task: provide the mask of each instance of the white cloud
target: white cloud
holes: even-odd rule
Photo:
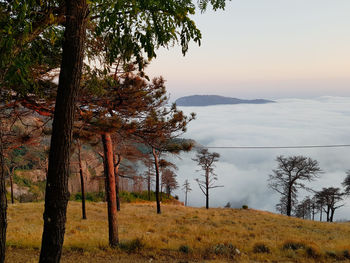
[[[350,144],[350,98],[336,97],[323,97],[312,100],[290,99],[278,100],[278,103],[259,105],[246,105],[248,104],[201,107],[182,107],[186,113],[197,112],[197,119],[190,124],[188,131],[184,137],[193,139],[203,145],[210,146],[279,146],[345,144]],[[278,194],[267,188],[267,177],[276,166],[275,159],[277,155],[304,155],[318,160],[324,172],[318,180],[308,185],[317,190],[323,187],[334,186],[339,187],[345,176],[345,171],[349,168],[350,148],[315,148],[313,149],[256,149],[252,150],[242,149],[212,149],[222,155],[217,165],[216,172],[219,177],[218,184],[224,184],[225,188],[213,189],[211,193],[210,204],[214,206],[223,206],[229,201],[236,206],[246,204],[251,208],[274,211],[274,207],[279,198]],[[192,159],[195,153],[182,154],[182,160],[175,159],[179,169],[178,173],[180,185],[186,178],[191,181],[193,191],[189,194],[189,204],[195,206],[205,206],[205,200],[194,179],[201,175]],[[346,206],[336,211],[336,218],[350,218],[350,204],[348,200]],[[177,193],[183,200],[183,193],[178,189]],[[306,193],[300,192],[300,199]]]

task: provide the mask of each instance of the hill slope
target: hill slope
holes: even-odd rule
[[[323,223],[303,220],[255,210],[229,209],[212,209],[194,208],[171,205],[162,205],[163,213],[157,216],[155,204],[123,204],[119,213],[119,233],[122,244],[120,248],[113,250],[108,248],[108,229],[105,203],[87,203],[87,220],[81,220],[81,204],[77,202],[69,202],[64,251],[62,262],[179,262],[185,262],[209,260],[218,260],[215,262],[225,262],[233,260],[237,262],[333,262],[350,259],[350,223]],[[7,262],[35,262],[38,258],[42,229],[42,221],[43,203],[11,204],[9,208],[8,245]]]
[[[177,106],[205,106],[216,105],[235,104],[260,104],[273,103],[274,101],[262,99],[249,100],[245,100],[234,98],[215,95],[194,95],[192,96],[188,96],[179,98],[175,102]]]

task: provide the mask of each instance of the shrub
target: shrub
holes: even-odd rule
[[[350,259],[350,254],[349,250],[344,250],[343,253],[343,257],[346,259]]]
[[[243,204],[242,209],[248,209],[248,205],[244,205]]]
[[[119,244],[119,248],[123,250],[124,250],[129,253],[137,251],[140,251],[143,247],[144,249],[145,245],[141,238],[136,238],[134,239],[126,242],[122,242]]]
[[[256,253],[270,253],[270,251],[269,246],[268,248],[265,244],[261,243],[256,243],[253,248],[253,252]]]
[[[183,253],[187,254],[191,251],[190,250],[189,246],[185,245],[181,245],[178,250]]]
[[[296,250],[305,248],[305,244],[301,242],[297,241],[286,241],[283,245],[282,249],[284,250],[288,250],[288,249],[292,250]]]
[[[305,250],[306,253],[308,257],[313,258],[318,258],[322,255],[321,254],[318,248],[311,246],[307,246]]]
[[[213,252],[217,255],[227,256],[225,257],[233,258],[235,255],[239,255],[240,253],[240,252],[235,246],[230,243],[226,244],[218,244],[212,247]]]
[[[331,258],[337,258],[337,256],[335,252],[333,251],[326,251],[326,256],[327,256]]]
[[[100,202],[105,200],[105,193],[103,192],[89,192],[85,194],[85,199],[86,201],[95,202]],[[75,194],[71,197],[71,200],[77,201],[81,201],[82,199],[82,193],[79,192]]]

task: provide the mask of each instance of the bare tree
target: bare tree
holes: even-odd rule
[[[342,190],[339,188],[331,187],[327,187],[329,188],[324,188],[320,191],[316,193],[316,197],[319,201],[319,202],[323,204],[323,211],[326,213],[327,217],[327,222],[333,222],[335,210],[345,205],[343,204],[339,204],[340,202],[344,200],[345,193],[340,191]]]
[[[269,177],[269,187],[281,194],[284,201],[285,209],[282,210],[286,212],[286,215],[290,216],[293,208],[293,196],[296,197],[298,189],[307,189],[307,187],[299,181],[312,181],[319,176],[317,175],[322,172],[317,161],[303,156],[293,156],[289,157],[279,156],[275,159],[278,163],[277,169],[273,170],[273,174]]]
[[[295,216],[304,219],[311,219],[312,217],[312,201],[308,195],[307,197],[305,197],[303,201],[296,206],[295,212]]]
[[[345,189],[345,193],[348,195],[350,195],[350,171],[349,169],[346,173],[346,177],[343,182],[342,184]]]
[[[204,175],[201,176],[205,179],[201,179],[197,178],[196,180],[199,186],[201,191],[202,191],[206,198],[206,209],[210,208],[209,207],[209,190],[215,188],[222,187],[224,187],[219,185],[215,185],[215,181],[217,181],[217,176],[214,172],[215,162],[219,161],[220,154],[215,152],[211,153],[205,148],[197,151],[196,158],[191,159],[197,162],[197,163],[201,168],[204,172]]]
[[[185,192],[185,206],[189,205],[188,204],[188,193],[192,191],[191,187],[190,186],[190,182],[189,184],[188,179],[186,179],[183,185],[182,191],[183,189]]]

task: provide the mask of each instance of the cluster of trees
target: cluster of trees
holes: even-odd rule
[[[60,262],[65,229],[67,203],[69,198],[68,185],[69,168],[75,134],[85,133],[82,139],[98,134],[103,143],[103,156],[109,217],[110,245],[115,246],[118,242],[117,233],[115,175],[116,168],[111,135],[117,132],[126,131],[127,135],[139,132],[138,137],[148,143],[154,156],[156,173],[156,184],[159,188],[159,158],[161,151],[178,151],[189,148],[189,145],[176,146],[171,144],[168,136],[175,131],[184,130],[189,119],[176,109],[163,107],[166,102],[163,79],[158,79],[151,83],[145,82],[143,71],[146,59],[150,60],[156,56],[156,50],[160,45],[166,47],[178,41],[181,45],[183,53],[187,53],[189,41],[200,42],[201,34],[189,16],[195,13],[195,4],[191,0],[171,1],[106,1],[102,0],[90,1],[85,0],[69,1],[58,0],[42,1],[26,0],[22,1],[0,1],[0,52],[1,60],[0,69],[1,107],[2,115],[17,112],[21,115],[27,108],[41,116],[52,117],[52,125],[45,198],[44,225],[40,258],[39,262]],[[0,131],[0,169],[0,209],[0,262],[4,262],[7,219],[6,211],[7,205],[5,183],[5,154],[8,136]],[[209,3],[215,9],[224,8],[225,0],[198,0],[200,10],[204,11]],[[140,74],[130,76],[129,62],[134,62],[138,67]],[[58,86],[52,80],[52,70],[60,68]],[[31,132],[22,138],[27,143],[33,137]],[[120,75],[119,67],[112,67],[120,62],[125,73]],[[100,65],[93,69],[92,64]],[[1,122],[7,119],[1,116]],[[91,62],[85,64],[86,58]]]
[[[281,195],[280,202],[276,205],[276,209],[280,212],[289,216],[293,215],[305,219],[310,219],[315,220],[315,215],[318,214],[321,222],[323,219],[323,212],[326,216],[326,222],[333,222],[335,211],[344,205],[342,202],[345,198],[345,197],[350,195],[350,171],[347,172],[347,176],[342,184],[344,188],[336,187],[327,187],[317,191],[306,186],[304,182],[310,182],[316,180],[322,172],[317,161],[303,156],[289,156],[291,157],[278,156],[276,160],[278,164],[277,168],[273,170],[273,174],[270,175],[269,182],[269,187],[277,192]],[[307,196],[302,201],[298,202],[297,198],[299,189],[303,189],[312,193],[313,197]]]

